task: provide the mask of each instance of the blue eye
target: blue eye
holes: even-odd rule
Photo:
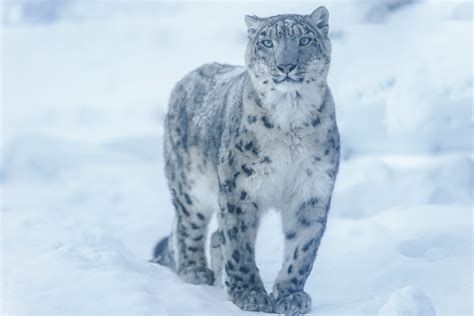
[[[268,48],[272,48],[273,46],[273,42],[270,40],[264,40],[260,43],[262,43],[262,45]]]
[[[308,37],[302,37],[299,42],[299,43],[301,46],[305,46],[311,43],[312,39]]]

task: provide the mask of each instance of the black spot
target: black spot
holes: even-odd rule
[[[241,167],[241,168],[247,176],[249,176],[253,174],[254,172],[254,170],[246,165],[247,164],[243,164]]]
[[[291,263],[290,266],[288,268],[287,273],[290,274],[291,274],[293,270],[293,266]]]
[[[199,219],[201,220],[205,220],[205,216],[201,213],[199,212],[196,214]]]
[[[243,148],[242,150],[243,145],[243,141],[241,139],[239,142],[235,144],[235,147],[241,152],[243,152]]]
[[[311,246],[317,241],[314,238],[310,240],[304,245],[303,244],[303,249],[302,247],[303,252],[304,252],[308,251]]]
[[[324,102],[326,98],[327,92],[326,93],[326,94],[324,98],[323,102],[320,107],[318,111],[321,112],[323,111],[326,105],[326,102]]]
[[[203,239],[204,237],[205,236],[201,235],[192,239],[195,241],[199,241]]]
[[[295,261],[298,257],[298,253],[299,249],[297,246],[293,254],[293,258]]]
[[[227,179],[221,187],[221,191],[232,193],[236,186],[235,180],[233,179]]]
[[[237,275],[234,275],[233,277],[235,281],[240,282],[244,281],[243,280],[243,278]]]
[[[196,223],[191,223],[191,228],[194,230],[202,228],[201,227],[195,224]]]
[[[290,240],[295,238],[296,236],[296,232],[288,232],[290,233],[286,233],[286,239]]]
[[[265,80],[261,83],[266,84],[270,81],[266,80]]]
[[[235,225],[234,227],[228,230],[227,233],[229,237],[230,240],[235,240],[237,239],[238,229]]]
[[[270,129],[274,127],[274,125],[269,122],[267,117],[266,116],[262,116],[261,119],[265,127]]]
[[[311,267],[310,265],[306,265],[304,266],[298,271],[299,275],[304,276],[302,275],[307,275],[310,271]]]
[[[298,284],[298,279],[296,278],[292,278],[291,280],[291,284],[292,282],[296,287]]]
[[[250,151],[248,150],[252,151],[253,154],[258,155],[258,150],[255,146],[253,142],[254,141],[252,141],[248,142],[245,146],[245,150]]]
[[[306,215],[312,210],[318,202],[318,198],[314,197],[310,199],[301,204],[301,205],[297,212],[298,219],[299,223],[306,227],[307,227],[311,226],[314,222],[315,221],[311,221]]]
[[[241,230],[242,232],[246,232],[247,228],[248,228],[246,224],[242,221],[241,224]]]
[[[239,269],[241,272],[246,274],[250,272],[250,268],[246,266],[240,266]]]
[[[189,237],[189,233],[187,231],[184,227],[185,226],[179,225],[181,226],[180,229],[180,234],[185,238]]]
[[[321,122],[319,117],[314,118],[311,122],[311,124],[313,127],[320,124]]]
[[[229,270],[234,270],[234,265],[230,262],[232,261],[227,261],[227,263],[226,264]]]
[[[245,200],[247,196],[247,192],[245,191],[241,191],[240,200]]]
[[[240,207],[236,207],[235,212],[236,210],[236,214],[242,214],[242,208]]]
[[[192,252],[194,252],[198,251],[198,248],[196,247],[188,247],[187,249]]]
[[[240,252],[238,250],[234,250],[232,254],[232,257],[236,263],[239,263],[240,259]]]
[[[332,138],[327,141],[327,145],[332,148],[335,148],[336,147],[336,143],[334,139]]]
[[[250,115],[247,117],[247,120],[250,125],[251,124],[255,123],[257,120],[257,116],[253,115],[254,116]]]
[[[249,283],[251,284],[255,284],[256,278],[255,274],[252,273],[249,278]]]
[[[192,205],[192,201],[189,195],[185,193],[184,196],[185,200],[188,205]]]
[[[230,213],[234,213],[235,209],[235,205],[228,203],[227,204],[227,208],[229,212]]]
[[[311,199],[307,201],[307,204],[311,206],[315,206],[318,202],[318,199],[315,197],[311,198]]]
[[[307,218],[306,217],[303,217],[299,218],[299,220],[300,224],[304,226],[304,227],[308,227],[312,226],[313,223]]]
[[[261,160],[261,163],[271,163],[271,161],[270,157],[266,156]]]
[[[175,199],[174,202],[176,208],[181,210],[185,216],[189,217],[190,215],[190,214],[181,202],[177,199]],[[178,207],[179,205],[179,208]]]

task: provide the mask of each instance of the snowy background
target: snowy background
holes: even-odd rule
[[[246,37],[244,14],[267,16],[280,13],[308,14],[322,3],[330,10],[330,34],[333,44],[333,57],[329,80],[336,102],[344,153],[328,226],[314,269],[306,288],[313,298],[313,315],[472,315],[472,235],[473,159],[472,151],[473,43],[472,2],[394,0],[390,1],[274,2],[173,2],[93,0],[54,0],[44,1],[2,0],[1,29],[1,86],[2,90],[0,186],[1,192],[1,315],[247,315],[229,302],[220,287],[186,285],[168,269],[148,262],[154,242],[170,232],[173,212],[163,172],[162,139],[167,100],[174,83],[193,68],[211,61],[242,64]],[[282,243],[278,217],[271,211],[264,220],[258,238],[257,259],[265,284],[269,290],[281,263]]]

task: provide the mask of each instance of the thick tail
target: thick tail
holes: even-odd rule
[[[150,261],[161,265],[166,266],[175,271],[176,267],[176,266],[174,258],[174,254],[172,250],[171,239],[168,237],[164,238],[158,242],[154,248],[153,255],[153,259]]]

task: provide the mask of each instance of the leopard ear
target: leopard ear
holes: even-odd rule
[[[245,22],[247,26],[247,31],[248,35],[250,38],[254,36],[259,28],[263,25],[263,23],[264,19],[259,17],[255,15],[246,15],[245,18]]]
[[[321,30],[324,35],[327,36],[328,34],[328,25],[329,13],[325,6],[321,6],[315,10],[311,13],[310,17],[312,21],[316,26],[317,28]]]

